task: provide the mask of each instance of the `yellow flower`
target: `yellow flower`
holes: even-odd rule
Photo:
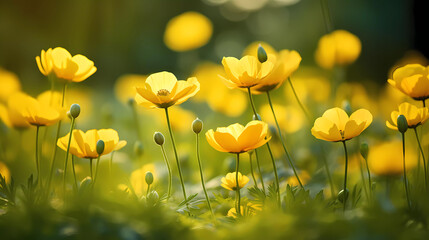
[[[261,63],[259,61],[256,57],[247,55],[239,59],[232,57],[224,57],[222,61],[226,74],[225,77],[220,76],[226,86],[231,89],[236,88],[247,88],[252,87],[256,85],[262,80],[268,76],[273,70],[274,63],[270,61],[275,59],[270,57],[267,62]]]
[[[0,161],[0,174],[3,176],[7,183],[10,182],[10,172],[8,168],[4,163]]]
[[[247,207],[240,206],[241,217],[242,216],[253,216],[258,212],[262,211],[262,207],[261,204],[257,204],[249,202],[247,203]],[[237,218],[236,208],[234,207],[229,210],[227,214],[227,217],[230,217]]]
[[[16,104],[16,109],[24,118],[29,124],[39,126],[48,126],[52,125],[56,123],[60,120],[62,116],[58,109],[54,108],[44,101],[40,101],[39,99],[35,99],[27,95],[24,94],[19,96],[20,100]]]
[[[215,111],[220,112],[226,115],[234,117],[240,116],[246,109],[248,100],[246,95],[241,91],[232,91],[226,87],[218,77],[220,75],[224,75],[224,68],[220,65],[208,62],[204,62],[197,66],[192,75],[196,77],[201,84],[201,88],[198,95],[196,95],[192,100],[199,101],[206,101],[211,109]],[[235,104],[228,104],[232,102]]]
[[[70,148],[70,153],[77,157],[82,158],[97,158],[98,154],[96,150],[96,145],[98,140],[103,140],[105,145],[104,152],[100,155],[105,155],[110,153],[118,148],[125,146],[126,142],[119,141],[119,137],[117,131],[110,129],[102,129],[98,130],[94,129],[84,132],[80,130],[75,129],[72,134]],[[65,151],[67,151],[68,142],[70,132],[64,137],[58,139],[57,143],[58,147],[59,147]]]
[[[222,177],[221,182],[221,186],[226,189],[231,191],[235,191],[236,189],[237,184],[236,177],[236,172],[231,172],[233,173],[227,173],[226,177]],[[240,189],[244,187],[249,181],[249,179],[246,175],[242,175],[239,171],[238,174],[238,184]]]
[[[151,186],[157,185],[156,184],[158,180],[158,173],[156,168],[154,164],[150,163],[142,166],[142,167],[135,170],[131,173],[130,180],[131,185],[135,194],[139,197],[143,196],[143,194],[146,194],[147,189],[147,185],[145,182],[145,176],[148,171],[150,171],[154,176],[154,181]]]
[[[58,47],[53,49],[49,49],[45,52],[43,49],[40,56],[36,56],[36,61],[39,69],[42,74],[46,76],[53,72],[57,78],[65,80],[69,82],[80,82],[85,80],[94,73],[95,73],[97,69],[94,65],[94,62],[90,60],[86,57],[80,54],[73,56],[65,49],[61,47]]]
[[[206,132],[206,137],[209,144],[214,148],[219,151],[223,152],[236,153],[240,153],[255,149],[263,145],[270,140],[270,137],[267,137],[268,131],[268,126],[265,122],[259,121],[250,121],[245,127],[240,124],[236,123],[231,125],[227,127],[221,127],[216,129],[216,131],[210,130]]]
[[[377,175],[385,176],[394,175],[399,175],[403,174],[402,141],[394,141],[380,144],[370,148],[368,159],[368,164],[371,172]],[[413,168],[417,165],[417,156],[415,153],[413,148],[407,148],[405,152],[406,154],[405,159],[407,172]]]
[[[13,73],[0,68],[0,80],[1,84],[0,91],[0,102],[5,102],[10,96],[16,92],[19,92],[21,89],[21,85],[19,80],[17,76]]]
[[[319,40],[317,48],[315,54],[315,59],[318,64],[323,68],[330,69],[337,65],[341,66],[350,64],[354,62],[359,56],[361,51],[361,43],[358,37],[347,31],[343,30],[337,30],[325,35]]]
[[[371,124],[373,118],[371,113],[365,109],[360,109],[351,114],[350,119],[345,111],[339,108],[333,108],[326,111],[321,117],[317,118],[311,131],[313,136],[321,140],[337,142],[338,141],[345,141],[357,136]]]
[[[146,75],[130,74],[126,74],[128,75],[123,75],[119,77],[116,81],[114,89],[116,98],[123,103],[126,104],[130,98],[134,98],[136,96],[137,90],[136,92],[136,87],[144,87],[147,77]]]
[[[278,120],[280,127],[284,129],[288,133],[292,133],[296,132],[301,129],[304,125],[306,120],[303,112],[300,108],[293,106],[287,106],[274,104],[273,107],[276,111],[277,120]],[[264,117],[264,121],[272,125],[275,125],[275,121],[269,104],[266,104],[261,107],[260,114]]]
[[[151,108],[167,108],[175,104],[181,104],[189,98],[193,96],[199,91],[200,87],[198,80],[194,77],[189,78],[185,81],[179,80],[179,82],[173,73],[163,71],[163,72],[155,73],[150,75],[146,80],[144,87],[136,87],[137,93],[135,97],[136,102],[140,105]]]
[[[180,52],[186,51],[198,48],[205,45],[210,39],[212,35],[213,29],[211,21],[205,16],[197,12],[185,12],[171,19],[167,24],[166,29],[164,35],[164,41],[168,48],[175,51]]]
[[[410,128],[414,128],[422,124],[427,120],[429,119],[429,112],[428,108],[424,107],[423,108],[419,108],[407,102],[405,102],[399,105],[399,111],[392,111],[391,115],[392,123],[388,121],[386,121],[386,126],[391,129],[396,130],[398,130],[397,125],[397,119],[399,115],[403,115],[406,117],[409,129]]]
[[[18,92],[10,96],[7,101],[7,105],[0,104],[0,118],[7,127],[11,128],[15,128],[19,129],[26,128],[30,126],[26,119],[22,116],[16,108],[20,105],[21,99],[28,96],[24,93]]]
[[[429,69],[419,64],[409,64],[402,67],[396,69],[393,73],[393,79],[388,79],[388,83],[402,92],[407,95],[416,100],[424,100],[429,98]]]

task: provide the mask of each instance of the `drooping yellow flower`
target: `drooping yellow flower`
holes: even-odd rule
[[[10,96],[16,92],[19,92],[21,89],[21,85],[19,80],[17,76],[13,73],[0,68],[0,81],[1,85],[0,90],[0,102],[4,102],[7,101]]]
[[[0,104],[0,118],[7,127],[12,128],[21,129],[29,127],[30,125],[22,115],[17,109],[17,106],[19,106],[22,99],[23,98],[28,96],[24,93],[18,92],[10,96],[7,101],[7,105]]]
[[[126,74],[128,75],[123,75],[119,77],[116,81],[114,89],[116,98],[123,103],[126,104],[130,98],[134,98],[136,96],[137,90],[136,92],[136,87],[144,87],[147,77],[146,75],[130,74]]]
[[[220,76],[226,86],[231,89],[236,88],[247,88],[252,87],[256,85],[262,80],[268,76],[272,71],[275,63],[271,62],[274,58],[269,59],[263,63],[260,63],[258,59],[253,56],[248,55],[239,59],[232,57],[224,57],[222,61],[225,70],[226,76]]]
[[[240,124],[236,123],[228,126],[229,127],[220,127],[215,130],[217,131],[210,130],[206,132],[206,138],[209,144],[215,149],[222,152],[236,153],[240,153],[255,149],[263,145],[270,140],[270,137],[267,137],[268,131],[268,126],[265,122],[259,121],[250,121],[245,127]]]
[[[338,141],[345,141],[357,136],[368,127],[371,123],[373,119],[372,114],[368,110],[364,109],[360,109],[351,114],[350,119],[345,111],[339,108],[333,108],[324,112],[322,117],[317,118],[311,131],[313,136],[321,140],[337,142]]]
[[[337,65],[342,66],[347,65],[352,63],[359,57],[361,50],[361,43],[358,37],[351,33],[347,31],[343,30],[337,30],[325,35],[318,41],[318,46],[315,53],[315,59],[318,64],[323,68],[330,69]]]
[[[209,62],[205,62],[198,65],[194,71],[192,75],[196,77],[201,84],[201,88],[199,92],[192,100],[199,101],[206,101],[210,108],[215,111],[222,113],[229,116],[235,117],[240,116],[246,110],[247,106],[248,99],[244,92],[236,90],[237,91],[232,91],[225,86],[222,82],[222,80],[217,76],[225,74],[223,67],[220,65]],[[235,104],[228,104],[232,102]]]
[[[65,49],[61,47],[57,47],[53,49],[49,48],[46,52],[42,49],[41,56],[36,56],[36,61],[39,69],[42,74],[46,76],[53,72],[57,78],[64,80],[68,82],[80,82],[86,80],[90,76],[95,73],[97,69],[94,65],[94,62],[90,60],[86,57],[80,54],[73,56]]]
[[[276,111],[277,119],[281,128],[282,128],[288,133],[292,133],[296,132],[302,128],[305,124],[306,119],[302,109],[294,106],[288,105],[285,106],[281,105],[274,104],[273,107]],[[261,108],[260,112],[261,116],[264,116],[264,121],[272,125],[275,125],[275,121],[270,108],[269,104],[264,104]]]
[[[51,106],[44,101],[40,101],[39,99],[36,99],[24,94],[25,95],[20,95],[19,100],[16,104],[16,109],[18,113],[22,115],[27,122],[32,125],[39,126],[49,126],[54,124],[58,122],[62,118],[62,114],[58,110],[58,109]]]
[[[236,172],[231,172],[233,173],[227,173],[227,175],[221,179],[221,186],[226,189],[231,191],[235,191],[237,186],[236,176]],[[242,175],[239,171],[238,174],[238,184],[240,189],[244,187],[249,181],[249,179],[246,175]]]
[[[429,112],[428,108],[424,107],[423,108],[419,108],[407,102],[405,102],[399,105],[399,111],[392,111],[391,115],[392,123],[388,121],[386,121],[386,126],[391,129],[396,130],[398,130],[397,125],[397,120],[399,115],[403,115],[406,117],[409,129],[410,128],[414,128],[422,124],[427,120],[429,119]]]
[[[11,182],[10,181],[11,175],[10,177],[10,172],[8,168],[4,163],[0,161],[0,174],[3,176],[7,183]]]
[[[165,72],[154,73],[150,75],[146,80],[144,87],[136,87],[137,93],[135,97],[136,102],[140,105],[150,108],[167,108],[175,104],[181,104],[189,98],[193,96],[199,91],[200,87],[198,80],[194,77],[189,78],[185,81],[179,80],[179,82],[173,73],[163,71]]]
[[[153,174],[154,178],[154,183],[153,181],[152,186],[156,185],[158,181],[158,172],[154,164],[150,163],[146,164],[139,168],[135,170],[131,173],[130,180],[131,185],[135,194],[139,197],[143,196],[143,194],[146,194],[147,189],[147,185],[145,181],[145,176],[148,171],[149,171]]]
[[[98,154],[96,150],[96,145],[98,140],[103,140],[105,145],[103,153],[100,155],[105,155],[110,153],[118,148],[125,146],[126,142],[122,141],[119,141],[119,137],[117,131],[110,129],[102,129],[98,130],[94,129],[84,132],[80,130],[75,129],[72,134],[70,148],[70,153],[77,157],[82,158],[97,158]],[[68,142],[69,138],[69,132],[66,136],[59,138],[56,145],[65,151],[67,151]]]
[[[400,176],[403,172],[402,141],[392,141],[384,143],[371,147],[368,156],[368,164],[371,172],[377,175],[384,176]],[[405,152],[406,156],[405,158],[407,171],[412,170],[417,164],[417,156],[413,148],[407,148]]]
[[[396,69],[393,73],[393,79],[388,79],[388,83],[402,92],[407,95],[416,100],[424,100],[429,98],[429,71],[428,67],[425,67],[419,64],[409,64],[402,67]]]
[[[213,29],[211,21],[205,16],[197,12],[191,12],[193,11],[183,13],[171,19],[167,24],[164,35],[164,41],[168,48],[175,51],[180,52],[186,51],[198,48],[204,46],[210,39],[212,35]]]

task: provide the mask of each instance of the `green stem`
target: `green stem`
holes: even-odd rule
[[[75,123],[75,118],[72,118],[70,127],[69,136],[67,147],[66,155],[65,160],[64,168],[63,179],[63,189],[65,193],[66,177],[67,169],[69,154],[71,142],[72,137],[73,133],[73,131]]]
[[[186,192],[181,170],[180,163],[177,152],[174,138],[171,127],[168,111],[168,108],[165,108],[165,111],[167,123],[171,140],[173,148],[176,161],[181,184],[184,197],[185,202],[187,199]]]
[[[366,169],[368,177],[369,185],[369,189],[370,197],[372,197],[372,184],[371,175],[367,159],[365,158],[364,157],[366,168]]]
[[[72,162],[72,168],[74,179],[75,187],[76,191],[78,189],[77,180],[75,169],[75,162],[74,155],[72,155],[72,160],[71,158]]]
[[[276,164],[274,158],[269,144],[267,142],[267,148],[269,152],[273,167],[275,176],[276,189],[277,195],[277,202],[279,207],[281,206],[280,193],[279,180],[277,170]],[[302,184],[301,187],[303,188]],[[298,179],[299,181],[299,178]]]
[[[293,85],[290,77],[289,76],[288,81],[290,86],[293,92],[295,98],[300,107],[304,113],[309,123],[313,122],[312,121],[312,119],[304,106],[300,100],[297,94]]]
[[[167,202],[171,195],[172,179],[172,174],[171,167],[169,162],[163,145],[161,145],[161,149],[163,156],[165,162],[167,167],[168,173],[169,182],[168,183],[167,200]]]
[[[407,203],[410,210],[411,208],[411,202],[410,202],[408,186],[407,179],[406,170],[405,153],[405,133],[402,133],[402,147],[403,157],[403,168],[404,180],[404,184],[406,193]]]
[[[89,159],[90,169],[90,175],[92,182],[93,180],[93,163],[92,165],[93,161],[93,158],[91,158]]]
[[[288,151],[281,132],[280,126],[277,119],[273,106],[270,95],[269,91],[266,92],[266,93],[271,110],[276,124],[279,137],[281,141],[281,143],[289,161],[289,165],[290,165],[293,171],[295,176],[298,181],[301,188],[304,188],[302,183],[298,175],[295,167]]]
[[[41,183],[40,170],[39,152],[39,130],[40,126],[36,126],[36,133],[35,150],[35,159],[37,174],[37,178],[40,183]]]
[[[97,159],[95,173],[94,179],[92,187],[94,187],[94,186],[96,182],[99,170],[99,164],[101,155],[99,155]]]
[[[331,17],[328,5],[327,0],[320,0],[322,12],[324,19],[326,29],[327,33],[329,33],[333,30],[333,26]]]
[[[254,102],[253,101],[253,100],[250,87],[246,89],[248,89],[249,102],[250,101],[252,109],[256,119],[259,120],[260,120],[257,114],[257,113]]]
[[[359,166],[362,182],[362,188],[364,189],[364,193],[367,200],[369,201],[369,196],[365,181],[364,171],[363,168],[362,163],[359,158]]]
[[[202,187],[206,198],[207,204],[212,216],[213,220],[215,220],[215,218],[212,207],[211,208],[210,200],[207,193],[205,186],[205,183],[203,173],[202,166],[200,158],[199,149],[199,135],[197,132],[196,137],[196,153],[199,167],[201,180]]]
[[[148,184],[146,195],[146,199],[150,191],[150,188],[151,184]]]
[[[343,206],[343,210],[344,212],[346,208],[347,198],[348,200],[347,185],[347,177],[348,161],[348,157],[346,143],[345,141],[342,141],[344,147],[345,157],[345,168],[344,179],[343,196],[343,200],[344,204]]]
[[[257,183],[254,173],[252,160],[252,156],[253,152],[252,151],[248,153],[249,155],[249,160],[251,173],[255,187],[257,188]]]
[[[239,180],[238,176],[239,170],[239,153],[237,153],[236,156],[236,212],[237,216],[241,216],[241,212],[240,209],[241,205],[240,200],[240,193]]]
[[[257,149],[254,149],[255,153],[256,161],[258,170],[260,177],[262,188],[265,196],[266,193],[265,186],[263,178],[263,176],[260,166],[259,158],[258,154]]]
[[[423,162],[424,173],[425,181],[425,186],[427,190],[428,188],[427,177],[427,173],[426,162],[423,150],[420,142],[416,128],[415,126],[414,130],[417,142],[422,156]]]

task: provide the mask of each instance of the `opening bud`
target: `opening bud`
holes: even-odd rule
[[[397,125],[399,132],[404,133],[407,131],[408,127],[408,125],[406,117],[403,115],[399,115],[397,119]]]
[[[96,144],[96,150],[99,156],[100,155],[103,153],[105,146],[105,144],[103,140],[98,140]]]
[[[267,54],[265,50],[262,46],[263,45],[259,44],[257,51],[258,60],[262,63],[267,61]]]
[[[70,114],[73,118],[77,118],[80,114],[80,105],[75,103],[76,104],[72,104],[70,108]]]
[[[203,123],[201,119],[197,118],[192,122],[192,128],[193,132],[197,134],[200,133],[203,127]]]
[[[154,136],[154,140],[157,144],[161,146],[162,145],[164,144],[165,139],[162,133],[160,132],[155,132]]]

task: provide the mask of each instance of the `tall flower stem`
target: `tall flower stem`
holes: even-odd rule
[[[94,177],[92,186],[93,188],[96,182],[99,170],[99,164],[101,155],[99,155],[96,162],[95,176]],[[92,167],[92,164],[91,165]]]
[[[424,174],[425,182],[425,186],[427,190],[428,188],[428,183],[427,174],[426,161],[422,147],[420,142],[416,128],[415,126],[414,130],[417,142],[422,156],[423,162]]]
[[[37,178],[40,183],[41,183],[40,168],[39,150],[39,132],[40,126],[36,126],[36,133],[35,150],[35,159],[37,174]]]
[[[295,98],[300,107],[304,113],[309,123],[313,122],[312,121],[312,119],[304,106],[298,96],[292,82],[290,76],[288,79],[288,82],[291,88]]]
[[[369,195],[365,181],[364,171],[363,168],[362,163],[359,159],[359,167],[361,176],[362,186],[363,190],[364,188],[364,193],[367,200],[369,201]]]
[[[257,149],[254,149],[255,153],[256,161],[258,170],[260,177],[262,188],[265,196],[266,193],[265,186],[263,178],[263,176],[260,166],[259,158],[258,154]]]
[[[251,173],[252,177],[255,187],[257,187],[257,182],[255,177],[254,172],[253,166],[252,159],[253,152],[249,152],[249,160]]]
[[[343,203],[344,203],[343,207],[343,211],[345,211],[346,207],[347,200],[348,198],[347,185],[347,181],[348,163],[348,155],[347,151],[346,142],[344,141],[342,141],[344,147],[345,157],[345,168],[344,179],[343,196]]]
[[[324,18],[325,26],[327,33],[331,32],[333,30],[333,26],[331,17],[328,5],[327,0],[320,0],[322,12]]]
[[[282,134],[281,129],[276,116],[272,103],[269,91],[266,92],[266,93],[271,110],[276,124],[279,137],[281,141],[281,143],[289,161],[289,163],[293,171],[295,176],[298,181],[301,188],[304,188],[302,183],[298,175],[295,167],[293,163],[289,153],[286,147]]]
[[[177,152],[174,138],[171,127],[168,111],[168,108],[165,108],[165,111],[167,123],[171,140],[173,148],[176,161],[181,184],[184,197],[185,202],[187,199],[186,192],[181,170],[180,163]]]
[[[171,195],[172,179],[172,174],[171,167],[169,162],[163,145],[160,145],[164,160],[166,164],[168,172],[168,178],[169,178],[167,194],[167,202]]]
[[[75,162],[74,155],[72,155],[72,160],[71,158],[72,162],[72,168],[74,179],[75,188],[76,190],[78,189],[77,180],[75,169]]]
[[[402,149],[403,155],[402,153],[403,161],[403,168],[404,180],[404,184],[406,193],[407,203],[410,210],[411,208],[411,204],[409,196],[408,183],[406,172],[405,152],[405,133],[402,133]]]
[[[93,159],[91,158],[89,159],[90,171],[90,175],[92,182],[93,180]]]
[[[368,163],[368,160],[365,158],[364,157],[366,167],[367,175],[368,175],[369,187],[369,192],[371,198],[372,196],[372,184],[371,175]]]
[[[211,213],[213,220],[215,220],[215,218],[212,207],[211,208],[210,200],[207,193],[205,186],[205,183],[203,173],[202,166],[200,158],[199,149],[199,135],[197,132],[196,137],[196,155],[198,162],[200,173],[202,187],[206,198],[207,204],[208,207]]]
[[[68,161],[70,148],[72,136],[73,131],[75,123],[75,118],[72,118],[70,127],[68,143],[67,148],[65,160],[64,166],[63,181],[63,189],[65,193],[65,190],[67,170]]]
[[[237,153],[236,156],[236,212],[237,216],[241,216],[241,212],[240,210],[241,206],[240,199],[240,193],[239,180],[238,176],[239,170],[239,153]]]

